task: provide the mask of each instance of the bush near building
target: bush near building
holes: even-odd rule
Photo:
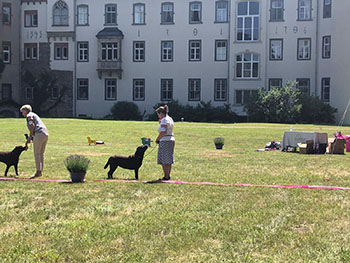
[[[142,115],[141,115],[137,105],[135,103],[131,102],[123,101],[121,101],[114,104],[111,109],[111,115],[112,119],[117,120],[142,120]]]

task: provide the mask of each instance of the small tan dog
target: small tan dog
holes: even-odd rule
[[[91,137],[88,136],[87,138],[88,140],[89,146],[92,144],[96,145],[96,140],[92,140]]]

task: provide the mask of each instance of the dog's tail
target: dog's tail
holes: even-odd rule
[[[105,170],[110,164],[111,157],[110,157],[104,167]]]

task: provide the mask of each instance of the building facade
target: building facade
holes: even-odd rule
[[[55,115],[101,118],[108,114],[114,103],[120,101],[131,101],[137,104],[141,112],[152,112],[154,104],[176,99],[183,104],[195,105],[200,101],[211,101],[215,107],[228,103],[237,114],[244,115],[243,104],[253,93],[262,88],[280,87],[288,81],[297,81],[299,89],[308,94],[318,96],[325,102],[338,109],[338,120],[343,113],[350,97],[349,81],[350,55],[345,49],[350,37],[346,33],[347,15],[350,11],[350,1],[314,0],[230,0],[192,1],[188,0],[172,1],[147,0],[137,1],[103,0],[96,1],[88,0],[21,0],[20,48],[21,71],[30,70],[37,72],[48,69],[58,76],[59,82],[51,97],[53,101],[60,96],[62,89],[67,93],[60,103],[66,111],[56,110]],[[22,81],[19,90],[23,97],[22,101],[29,98],[31,88]],[[345,122],[350,123],[349,116]]]

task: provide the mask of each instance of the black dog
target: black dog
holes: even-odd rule
[[[11,151],[13,152],[0,152],[0,162],[2,162],[6,164],[7,165],[4,176],[7,176],[8,171],[11,166],[14,166],[17,177],[18,175],[18,167],[19,157],[22,152],[26,150],[26,148],[21,146],[17,146]]]
[[[105,170],[110,165],[110,169],[108,173],[108,179],[113,179],[113,174],[114,172],[117,168],[119,166],[126,169],[134,170],[135,172],[135,179],[138,180],[138,171],[142,164],[144,154],[148,147],[149,146],[145,145],[137,147],[136,151],[134,155],[126,156],[111,156],[104,167]]]

